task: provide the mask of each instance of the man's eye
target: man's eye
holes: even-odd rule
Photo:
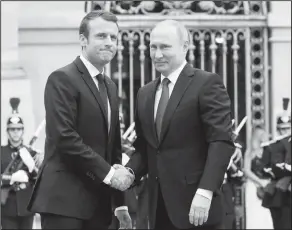
[[[170,47],[168,46],[161,46],[161,49],[168,49]]]
[[[98,34],[97,37],[104,38],[106,38],[106,35],[104,34]]]

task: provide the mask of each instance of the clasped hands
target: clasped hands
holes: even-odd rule
[[[111,179],[111,187],[121,191],[125,191],[126,190],[131,186],[134,181],[135,177],[128,169],[121,165],[117,164],[116,164],[112,166],[115,170],[115,172],[112,178]]]

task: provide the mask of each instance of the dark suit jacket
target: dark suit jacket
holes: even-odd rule
[[[98,210],[108,217],[106,221],[110,222],[112,209],[110,200],[113,198],[117,206],[124,205],[124,200],[123,193],[112,189],[102,182],[105,177],[108,173],[112,164],[121,162],[121,152],[120,129],[118,115],[118,98],[116,85],[107,77],[105,78],[108,95],[111,107],[111,122],[110,131],[108,135],[107,120],[105,116],[105,110],[98,90],[82,61],[78,56],[74,62],[62,68],[55,71],[49,76],[45,89],[46,131],[45,156],[43,164],[41,168],[35,185],[33,194],[28,208],[33,211],[39,213],[50,213],[83,219],[88,219],[92,217],[94,211]]]
[[[158,181],[159,182],[169,217],[173,224],[178,228],[189,228],[193,227],[189,222],[188,215],[192,200],[198,188],[214,191],[208,222],[210,224],[217,224],[221,218],[221,207],[220,188],[231,156],[235,149],[231,138],[232,130],[230,106],[230,100],[221,79],[218,75],[195,69],[187,64],[182,71],[175,85],[167,106],[163,120],[160,143],[157,138],[154,121],[154,103],[157,86],[160,82],[160,77],[138,90],[135,121],[137,137],[134,146],[137,151],[126,165],[134,170],[137,180],[148,172],[150,227],[154,227],[156,214]]]

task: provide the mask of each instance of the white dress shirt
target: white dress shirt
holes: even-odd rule
[[[179,76],[183,69],[187,63],[185,60],[179,67],[170,74],[169,74],[168,78],[170,81],[169,85],[168,83],[169,91],[169,98],[171,95],[173,90]],[[156,119],[156,115],[159,102],[162,92],[162,84],[161,84],[164,78],[167,78],[161,74],[161,81],[156,92],[155,98],[154,111],[154,120]],[[205,197],[211,200],[213,195],[213,192],[208,190],[202,189],[199,188],[196,193]]]

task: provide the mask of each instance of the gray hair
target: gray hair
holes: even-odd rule
[[[163,24],[170,25],[171,25],[175,27],[177,31],[178,36],[180,40],[182,43],[186,42],[190,43],[190,35],[188,29],[180,22],[175,20],[169,19],[167,20],[162,21],[157,24],[156,24],[155,28],[159,25],[165,25]]]

